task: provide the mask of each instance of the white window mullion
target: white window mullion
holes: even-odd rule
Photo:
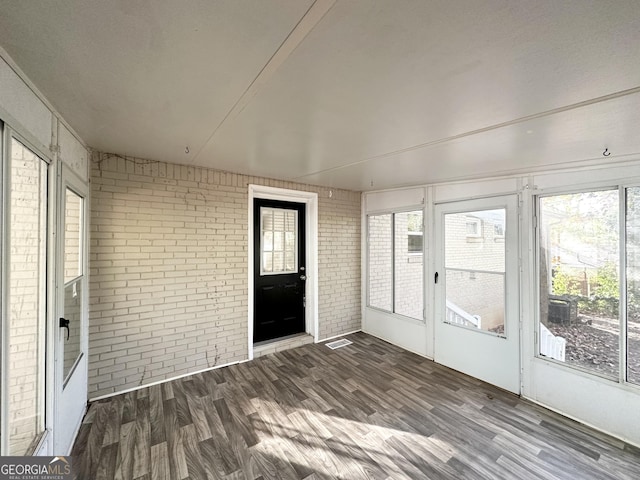
[[[393,212],[391,220],[391,230],[390,234],[391,238],[391,253],[390,251],[391,259],[391,310],[394,314],[396,311],[396,241],[395,237],[396,233],[396,214]]]
[[[0,252],[3,259],[0,268],[0,393],[0,455],[8,455],[8,395],[7,384],[8,378],[6,374],[8,345],[4,345],[8,338],[8,291],[7,287],[9,243],[7,238],[9,214],[8,209],[9,201],[8,174],[10,163],[10,158],[7,137],[7,132],[3,125],[0,121],[0,235]]]
[[[627,196],[626,187],[619,186],[619,191],[619,248],[620,258],[619,281],[619,325],[620,331],[619,342],[620,362],[619,380],[623,385],[627,380],[627,339],[628,335],[627,326],[627,240],[626,230],[627,218],[626,212]]]

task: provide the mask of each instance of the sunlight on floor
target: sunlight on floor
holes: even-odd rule
[[[369,457],[393,471],[397,469],[395,465],[402,464],[405,458],[394,449],[384,443],[389,440],[399,440],[398,445],[415,445],[416,454],[422,454],[426,451],[442,462],[446,462],[454,456],[455,450],[452,445],[437,433],[428,437],[414,433],[387,427],[374,422],[384,423],[384,419],[377,412],[366,421],[366,429],[361,422],[304,408],[298,408],[286,415],[280,413],[283,405],[255,397],[251,402],[259,416],[254,419],[253,426],[260,440],[254,451],[259,452],[258,458],[267,458],[271,464],[277,465],[281,462],[295,462],[313,471],[334,476],[343,476],[349,473],[359,477],[364,474],[362,465],[367,465]],[[341,459],[339,465],[332,457]],[[270,422],[261,418],[277,419]],[[303,456],[298,455],[300,451],[304,452]]]

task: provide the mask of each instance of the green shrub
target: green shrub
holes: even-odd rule
[[[613,318],[617,318],[619,314],[619,277],[617,265],[609,261],[600,268],[587,270],[586,279],[589,286],[589,292],[583,291],[586,287],[584,270],[571,272],[570,268],[558,266],[553,269],[553,295],[566,296],[578,302],[578,312],[586,314]],[[640,292],[636,293],[634,288],[628,295],[628,315],[640,315]]]

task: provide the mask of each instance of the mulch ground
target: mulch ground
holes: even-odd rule
[[[564,337],[567,341],[565,359],[567,363],[575,365],[610,376],[618,378],[619,362],[619,347],[618,320],[609,319],[581,314],[576,322],[570,325],[549,324],[547,326],[554,335]],[[627,351],[628,355],[628,381],[640,384],[640,322],[629,322],[629,330]]]

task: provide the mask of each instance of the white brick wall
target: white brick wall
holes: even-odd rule
[[[91,190],[90,303],[89,388],[91,398],[202,369],[247,358],[248,276],[248,184],[257,184],[319,193],[319,337],[325,338],[360,328],[360,193],[334,189],[331,199],[327,189],[212,170],[94,153]]]

